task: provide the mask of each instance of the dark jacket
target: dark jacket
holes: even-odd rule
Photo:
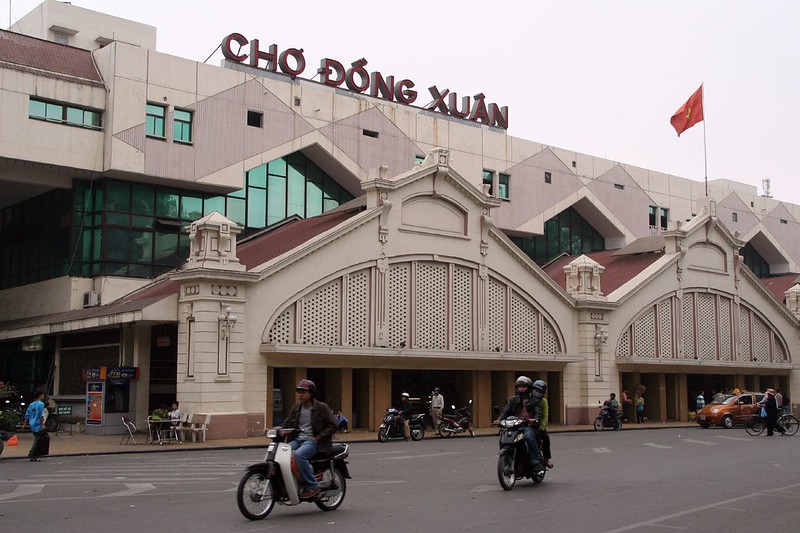
[[[337,423],[335,417],[328,405],[323,402],[313,399],[311,409],[311,420],[313,436],[317,439],[317,446],[320,451],[324,451],[331,447],[332,437],[337,428]],[[288,416],[283,422],[282,427],[287,428],[298,428],[299,416],[301,404],[297,403],[292,408]]]
[[[520,413],[522,409],[522,403],[520,397],[517,394],[508,400],[508,402],[498,420],[503,420],[511,416],[520,417]],[[542,407],[538,401],[534,403],[530,398],[527,407],[527,414],[523,418],[534,419],[538,421],[542,421],[543,413]]]

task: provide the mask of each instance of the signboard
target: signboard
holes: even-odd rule
[[[103,407],[103,398],[104,382],[89,382],[87,385],[87,394],[86,425],[102,425]]]
[[[349,67],[334,59],[323,58],[317,71],[321,83],[330,87],[345,88],[350,91],[408,105],[413,104],[418,97],[414,82],[408,79],[400,79],[396,81],[394,75],[386,76],[376,71],[370,72],[365,68],[368,62],[364,57],[350,63]],[[303,48],[290,48],[280,51],[276,43],[262,46],[258,39],[249,40],[240,33],[231,33],[224,38],[220,46],[225,59],[230,62],[244,64],[257,69],[285,74],[293,79],[303,73],[306,67],[306,61]],[[433,101],[425,105],[424,109],[455,117],[504,129],[508,129],[508,107],[486,102],[484,93],[460,97],[446,88],[441,91],[434,85],[428,88]]]
[[[30,337],[24,338],[22,341],[22,352],[35,352],[42,351],[43,347],[43,335],[37,335]]]
[[[72,406],[70,405],[64,405],[62,406],[57,406],[57,409],[56,414],[58,415],[71,416],[72,414]]]
[[[138,379],[138,367],[119,367],[115,368],[108,368],[106,375],[106,379],[123,380],[134,380]]]

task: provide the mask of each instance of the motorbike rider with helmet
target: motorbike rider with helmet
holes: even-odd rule
[[[544,470],[544,465],[540,454],[539,443],[538,427],[543,415],[542,408],[540,401],[546,389],[546,385],[542,380],[537,380],[538,387],[534,387],[532,380],[526,376],[519,376],[515,383],[516,395],[510,398],[499,418],[501,421],[512,416],[526,419],[528,424],[525,430],[525,438],[528,448],[533,471],[538,472]],[[545,384],[542,390],[541,384]]]
[[[404,436],[406,441],[411,441],[410,424],[411,412],[410,395],[406,392],[401,393],[401,400],[399,405],[397,409],[402,412],[403,421],[404,427]]]
[[[315,478],[309,459],[321,451],[325,451],[331,448],[332,437],[336,430],[337,425],[335,417],[328,405],[316,399],[316,387],[313,381],[307,379],[303,379],[298,382],[296,389],[299,402],[294,405],[281,426],[286,429],[298,429],[299,433],[290,443],[304,488],[300,498],[310,498],[319,492],[320,488]]]

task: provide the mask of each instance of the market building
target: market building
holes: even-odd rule
[[[49,0],[0,35],[0,379],[28,390],[45,386],[56,401],[86,415],[89,431],[120,432],[122,415],[142,422],[152,410],[177,398],[184,412],[212,414],[209,439],[254,434],[282,418],[294,399],[294,383],[306,376],[318,383],[321,398],[347,415],[354,427],[373,429],[404,390],[423,403],[436,385],[450,404],[472,401],[476,426],[489,426],[521,374],[548,381],[552,420],[558,423],[587,423],[610,392],[644,394],[648,419],[687,420],[698,390],[781,388],[794,401],[800,391],[796,358],[800,345],[800,242],[796,238],[800,206],[759,195],[751,186],[722,179],[702,183],[510,136],[506,131],[514,115],[501,104],[432,87],[433,104],[419,107],[414,82],[367,69],[363,63],[327,58],[320,62],[320,81],[311,81],[303,52],[233,32],[221,37],[225,60],[217,67],[155,51],[155,28]]]

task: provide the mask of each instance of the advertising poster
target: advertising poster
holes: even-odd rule
[[[86,425],[102,425],[103,403],[103,382],[89,382],[87,385],[87,396]]]

